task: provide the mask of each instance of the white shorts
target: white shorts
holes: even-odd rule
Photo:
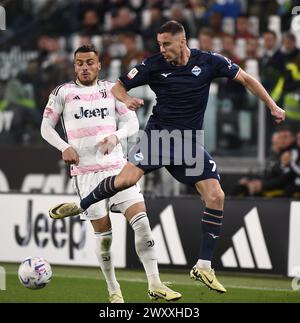
[[[90,206],[87,211],[80,215],[81,220],[94,220],[102,218],[109,214],[109,211],[116,212],[124,214],[128,207],[136,203],[144,201],[143,195],[140,191],[140,187],[138,183],[137,184],[129,188],[118,193],[111,198],[100,201]],[[94,190],[99,183],[105,178],[109,176],[116,175],[120,172],[120,168],[115,170],[112,170],[94,173],[90,173],[79,175],[73,177],[73,185],[76,192],[81,199],[87,196],[90,192]]]

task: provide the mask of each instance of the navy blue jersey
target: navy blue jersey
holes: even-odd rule
[[[185,129],[202,130],[205,109],[207,105],[210,83],[214,78],[225,77],[232,79],[238,74],[239,66],[233,63],[227,58],[219,54],[211,52],[204,52],[193,48],[188,62],[186,66],[175,66],[166,61],[161,53],[156,54],[146,59],[140,64],[136,66],[126,75],[122,75],[120,79],[127,91],[133,88],[143,85],[148,84],[155,94],[157,102],[153,109],[153,114],[149,120],[153,122],[174,127],[174,129]]]

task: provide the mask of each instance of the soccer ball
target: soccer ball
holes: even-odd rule
[[[44,259],[39,257],[28,257],[20,264],[18,272],[18,277],[22,285],[30,289],[40,289],[45,287],[51,280],[52,276],[52,272],[50,264]]]

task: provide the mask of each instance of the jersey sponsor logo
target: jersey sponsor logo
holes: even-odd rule
[[[85,109],[82,107],[80,107],[80,111],[78,114],[74,114],[75,119],[89,118],[94,117],[100,117],[103,119],[107,116],[109,115],[108,110],[107,108],[96,108],[92,110],[87,109],[83,110]]]
[[[200,67],[196,66],[194,66],[191,72],[195,75],[198,76],[201,72],[202,71]]]
[[[135,68],[133,68],[127,75],[127,76],[129,79],[133,79],[138,73],[138,70]]]
[[[160,74],[166,78],[171,74],[173,73],[162,73]]]
[[[73,99],[74,100],[80,100],[80,98],[77,94]]]

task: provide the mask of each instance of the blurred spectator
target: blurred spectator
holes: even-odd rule
[[[114,25],[113,25],[111,30],[109,31],[113,34],[117,34],[127,32],[131,32],[138,33],[139,35],[140,31],[139,24],[135,16],[134,12],[131,11],[130,8],[125,6],[117,10],[117,12],[112,14],[114,17]]]
[[[150,24],[143,30],[142,34],[144,45],[144,50],[150,53],[154,53],[159,52],[159,47],[157,43],[156,36],[156,34],[162,24],[166,22],[167,20],[163,15],[160,5],[153,5],[148,9],[150,12]]]
[[[263,33],[263,55],[260,61],[260,75],[262,83],[268,91],[273,89],[279,77],[283,73],[284,67],[284,58],[282,53],[278,47],[277,42],[277,36],[275,32],[269,30]]]
[[[132,10],[136,13],[140,13],[143,9],[145,6],[147,1],[145,0],[128,0],[127,3],[131,9]]]
[[[96,10],[91,9],[89,10],[88,10],[84,13],[82,22],[80,28],[80,32],[86,35],[99,35],[103,33],[103,30],[101,26],[100,20],[98,14]]]
[[[277,36],[275,32],[271,30],[268,30],[263,33],[263,49],[262,47],[263,55],[259,62],[259,75],[262,83],[268,92],[271,93],[275,86],[278,81],[279,77],[283,75],[284,71],[284,57],[281,51],[277,42]],[[270,114],[266,114],[266,142],[269,143],[270,141],[270,135],[274,130],[275,124]]]
[[[242,67],[244,62],[243,61],[243,60],[239,58],[236,54],[236,45],[234,36],[233,36],[229,34],[224,34],[222,40],[222,45],[223,49],[221,53],[223,55],[231,60],[235,63]]]
[[[195,30],[195,26],[193,24],[193,20],[187,20],[184,14],[184,8],[182,4],[176,3],[172,5],[170,9],[170,17],[169,15],[170,20],[175,20],[182,24],[185,30],[187,39],[191,38],[194,30]]]
[[[298,129],[300,120],[300,57],[300,52],[294,59],[294,60],[285,65],[284,75],[280,77],[272,93],[273,99],[284,107],[286,112],[286,122],[290,124],[294,129],[294,130]]]
[[[285,63],[288,63],[294,60],[299,53],[300,52],[296,45],[296,40],[295,36],[291,33],[285,33],[283,36],[281,52],[282,51],[284,57]]]
[[[120,34],[119,37],[120,43],[124,45],[125,49],[125,54],[121,59],[121,74],[125,74],[126,73],[134,66],[138,63],[142,61],[144,57],[144,55],[143,51],[137,48],[137,44],[136,37],[134,33],[123,33],[125,34]]]
[[[205,27],[199,31],[198,37],[199,43],[199,48],[203,51],[213,51],[213,36],[214,34],[211,28]]]
[[[57,83],[64,83],[69,79],[73,77],[73,72],[72,65],[70,61],[68,53],[62,47],[60,42],[58,38],[46,35],[41,35],[38,40],[38,45],[39,55],[38,59],[42,82],[42,90],[41,99],[44,105],[49,95],[50,91],[54,88]]]
[[[34,59],[28,62],[26,70],[20,73],[18,78],[22,85],[26,90],[28,94],[27,96],[30,98],[28,102],[30,102],[31,100],[30,106],[31,108],[36,107],[37,111],[38,109],[41,117],[42,113],[42,110],[45,102],[43,101],[42,96],[42,89],[43,85],[42,74],[40,70],[38,61]]]
[[[213,4],[209,7],[208,12],[208,14],[218,12],[216,13],[220,13],[223,17],[227,17],[236,18],[240,15],[241,11],[241,7],[240,2],[239,0],[224,0],[220,1],[216,0],[218,1],[213,1]]]
[[[230,151],[239,149],[241,145],[241,141],[239,138],[239,126],[238,117],[242,109],[247,110],[248,106],[247,104],[241,104],[241,102],[248,102],[247,97],[247,93],[244,86],[237,82],[233,82],[225,77],[217,81],[219,85],[218,97],[220,104],[220,109],[218,109],[218,116],[220,127],[218,127],[218,136],[219,138],[218,143],[222,150],[226,150]],[[222,39],[223,50],[221,54],[238,64],[243,68],[244,62],[235,54],[235,41],[234,37],[225,33]],[[228,108],[231,111],[228,113]]]
[[[246,59],[252,59],[259,60],[259,48],[258,39],[254,37],[247,39],[246,50]]]
[[[251,178],[247,177],[241,179],[233,191],[232,195],[244,196],[253,195],[274,197],[277,196],[286,196],[285,188],[293,183],[294,175],[289,166],[289,161],[286,154],[288,152],[295,147],[295,136],[289,127],[283,126],[272,135],[272,149],[271,154],[267,161],[265,171],[261,177]]]
[[[212,29],[213,33],[213,37],[217,37],[221,38],[223,36],[222,21],[222,14],[218,12],[214,12],[209,16],[208,21],[208,26]]]
[[[286,152],[284,158],[285,156],[286,163],[289,164],[291,171],[294,176],[294,179],[291,184],[286,187],[285,190],[285,195],[289,197],[300,198],[300,130],[298,127],[298,130],[296,134],[296,147],[290,151]]]
[[[249,30],[249,25],[248,16],[246,15],[241,15],[237,17],[236,22],[236,33],[235,35],[236,39],[242,38],[243,39],[247,40],[253,38],[254,38],[254,36]]]
[[[5,111],[10,113],[11,122],[10,123],[6,130],[7,134],[0,134],[0,142],[8,144],[27,144],[36,142],[37,138],[39,138],[38,129],[40,125],[41,114],[37,107],[34,97],[32,84],[24,84],[17,78],[7,82],[4,92],[4,101],[6,102]],[[31,87],[27,86],[31,85]]]
[[[42,68],[45,68],[51,65],[57,64],[58,63],[63,60],[68,56],[66,51],[62,48],[58,37],[51,36],[47,35],[41,35],[38,40],[38,45],[37,43],[39,54],[39,62]]]
[[[201,0],[188,0],[187,5],[187,7],[191,12],[193,20],[193,24],[195,25],[195,37],[196,35],[198,30],[207,24],[205,20],[205,16],[206,10],[207,10],[205,1]]]

